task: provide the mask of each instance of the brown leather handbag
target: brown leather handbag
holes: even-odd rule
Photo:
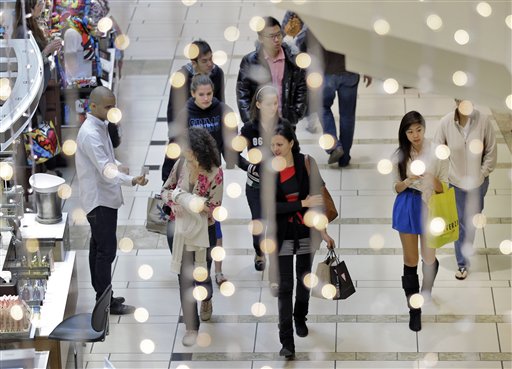
[[[332,198],[328,190],[325,185],[325,181],[322,180],[321,195],[322,195],[324,206],[324,211],[327,218],[329,222],[331,222],[338,217],[338,213],[336,207]],[[310,166],[309,155],[305,155],[305,165],[309,176],[310,174]]]

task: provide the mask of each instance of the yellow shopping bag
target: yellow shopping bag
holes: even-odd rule
[[[456,205],[454,188],[450,188],[443,182],[443,192],[438,194],[433,194],[430,198],[428,206],[427,238],[428,246],[432,248],[439,248],[448,243],[456,241],[459,236],[459,223]]]

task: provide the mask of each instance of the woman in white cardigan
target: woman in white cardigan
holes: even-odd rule
[[[223,175],[215,142],[211,135],[204,128],[189,128],[187,148],[183,149],[183,157],[176,162],[162,190],[162,198],[171,209],[169,220],[175,222],[175,227],[173,240],[170,246],[172,254],[171,271],[178,273],[180,292],[180,297],[186,331],[182,341],[184,346],[192,346],[196,341],[200,322],[197,311],[197,302],[193,295],[194,287],[201,286],[206,289],[207,297],[201,301],[201,321],[210,320],[212,312],[212,282],[210,276],[210,269],[212,261],[209,250],[216,245],[215,221],[212,214],[214,209],[221,205],[223,189]],[[193,273],[197,267],[205,267],[208,272],[207,278],[202,281],[195,281]]]

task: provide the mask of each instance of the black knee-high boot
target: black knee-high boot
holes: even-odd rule
[[[439,262],[437,258],[436,258],[434,263],[427,265],[423,260],[422,265],[423,280],[422,282],[421,291],[425,298],[430,298],[431,296],[432,289],[439,267]]]
[[[299,337],[306,337],[308,334],[308,328],[306,324],[307,317],[308,311],[308,302],[300,301],[296,300],[294,308],[294,314],[293,312],[294,317],[296,332]]]
[[[409,267],[404,264],[404,274],[402,277],[402,286],[404,290],[406,296],[409,309],[410,309],[409,314],[410,316],[409,327],[411,330],[416,332],[421,330],[421,308],[413,308],[410,304],[410,299],[412,295],[419,293],[419,279],[417,273],[417,267]]]

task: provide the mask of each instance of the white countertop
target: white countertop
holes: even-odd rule
[[[64,235],[65,228],[67,220],[68,213],[64,212],[62,215],[62,219],[59,223],[51,224],[42,224],[36,221],[37,213],[26,213],[21,220],[21,224],[20,231],[21,229],[22,238],[27,238],[31,239],[38,238],[49,238],[62,239]]]
[[[76,251],[68,251],[64,261],[60,262],[55,262],[55,269],[48,280],[46,295],[41,308],[39,317],[34,316],[32,323],[36,327],[40,328],[38,336],[47,337],[59,323],[63,321],[66,304],[76,255]]]

